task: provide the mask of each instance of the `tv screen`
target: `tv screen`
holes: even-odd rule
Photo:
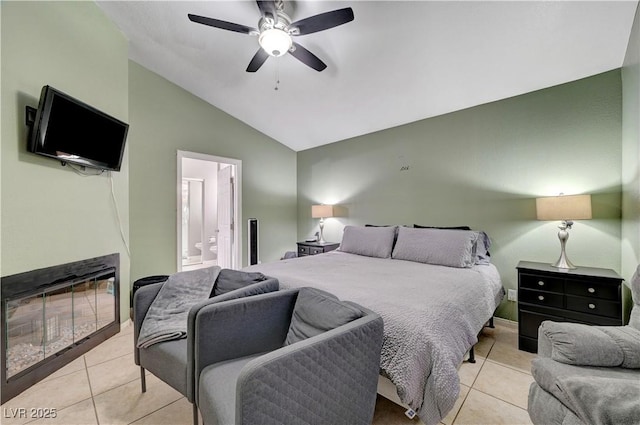
[[[86,167],[118,171],[120,170],[128,128],[127,124],[84,103],[64,93],[49,86],[43,86],[28,147],[28,151],[59,160],[64,164],[71,163]]]

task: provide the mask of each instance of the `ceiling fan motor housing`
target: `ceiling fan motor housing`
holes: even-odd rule
[[[259,41],[260,46],[270,55],[275,57],[279,57],[287,53],[292,47],[292,40],[287,29],[291,22],[291,20],[289,16],[280,10],[277,11],[277,21],[274,22],[270,17],[262,17],[259,22],[258,26],[260,30]]]

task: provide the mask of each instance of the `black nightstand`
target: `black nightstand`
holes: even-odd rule
[[[308,242],[297,242],[298,249],[297,252],[298,257],[313,255],[324,253],[334,250],[338,248],[340,244],[333,242],[326,242],[322,243],[318,242]]]
[[[545,263],[520,261],[517,267],[518,273],[518,308],[519,350],[537,353],[537,344],[538,328],[543,320],[601,325],[620,326],[624,324],[622,304],[622,279],[615,271],[608,269],[581,267],[571,270],[559,269]]]

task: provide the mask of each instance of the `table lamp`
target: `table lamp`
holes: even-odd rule
[[[328,218],[337,216],[336,208],[332,205],[312,205],[312,218],[320,218],[319,227],[320,230],[318,243],[325,243],[323,235],[324,222],[324,218]]]
[[[560,239],[561,249],[560,257],[556,263],[552,264],[553,267],[565,269],[574,269],[576,268],[568,259],[566,255],[566,243],[569,236],[568,229],[572,228],[573,220],[592,219],[591,199],[591,195],[573,195],[567,196],[561,195],[559,196],[536,198],[536,209],[537,219],[550,221],[555,220],[562,220],[559,226],[558,238]]]

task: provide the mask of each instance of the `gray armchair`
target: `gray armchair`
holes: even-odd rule
[[[211,304],[279,290],[279,283],[277,279],[264,276],[258,273],[249,273],[226,269],[222,269],[219,274],[212,293],[212,297],[195,305],[189,310],[187,328],[187,338],[156,343],[147,348],[134,347],[134,362],[140,366],[141,388],[142,392],[146,392],[145,369],[149,371],[182,394],[193,404],[195,385],[193,369],[194,336],[194,328],[196,316],[201,309]],[[133,302],[134,342],[137,341],[144,318],[152,303],[162,287],[163,283],[157,283],[140,288],[136,291]],[[194,403],[193,412],[194,425],[198,423],[198,412]]]
[[[543,322],[538,331],[538,357],[532,361],[532,374],[535,380],[530,387],[528,409],[531,420],[537,425],[622,424],[640,424],[640,265],[630,282],[634,303],[629,324],[625,326],[592,326],[570,323]]]
[[[384,323],[379,315],[354,303],[340,301],[331,294],[312,288],[299,288],[210,305],[201,309],[196,318],[195,331],[195,343],[196,403],[206,425],[226,424],[333,424],[371,424],[375,405]]]

